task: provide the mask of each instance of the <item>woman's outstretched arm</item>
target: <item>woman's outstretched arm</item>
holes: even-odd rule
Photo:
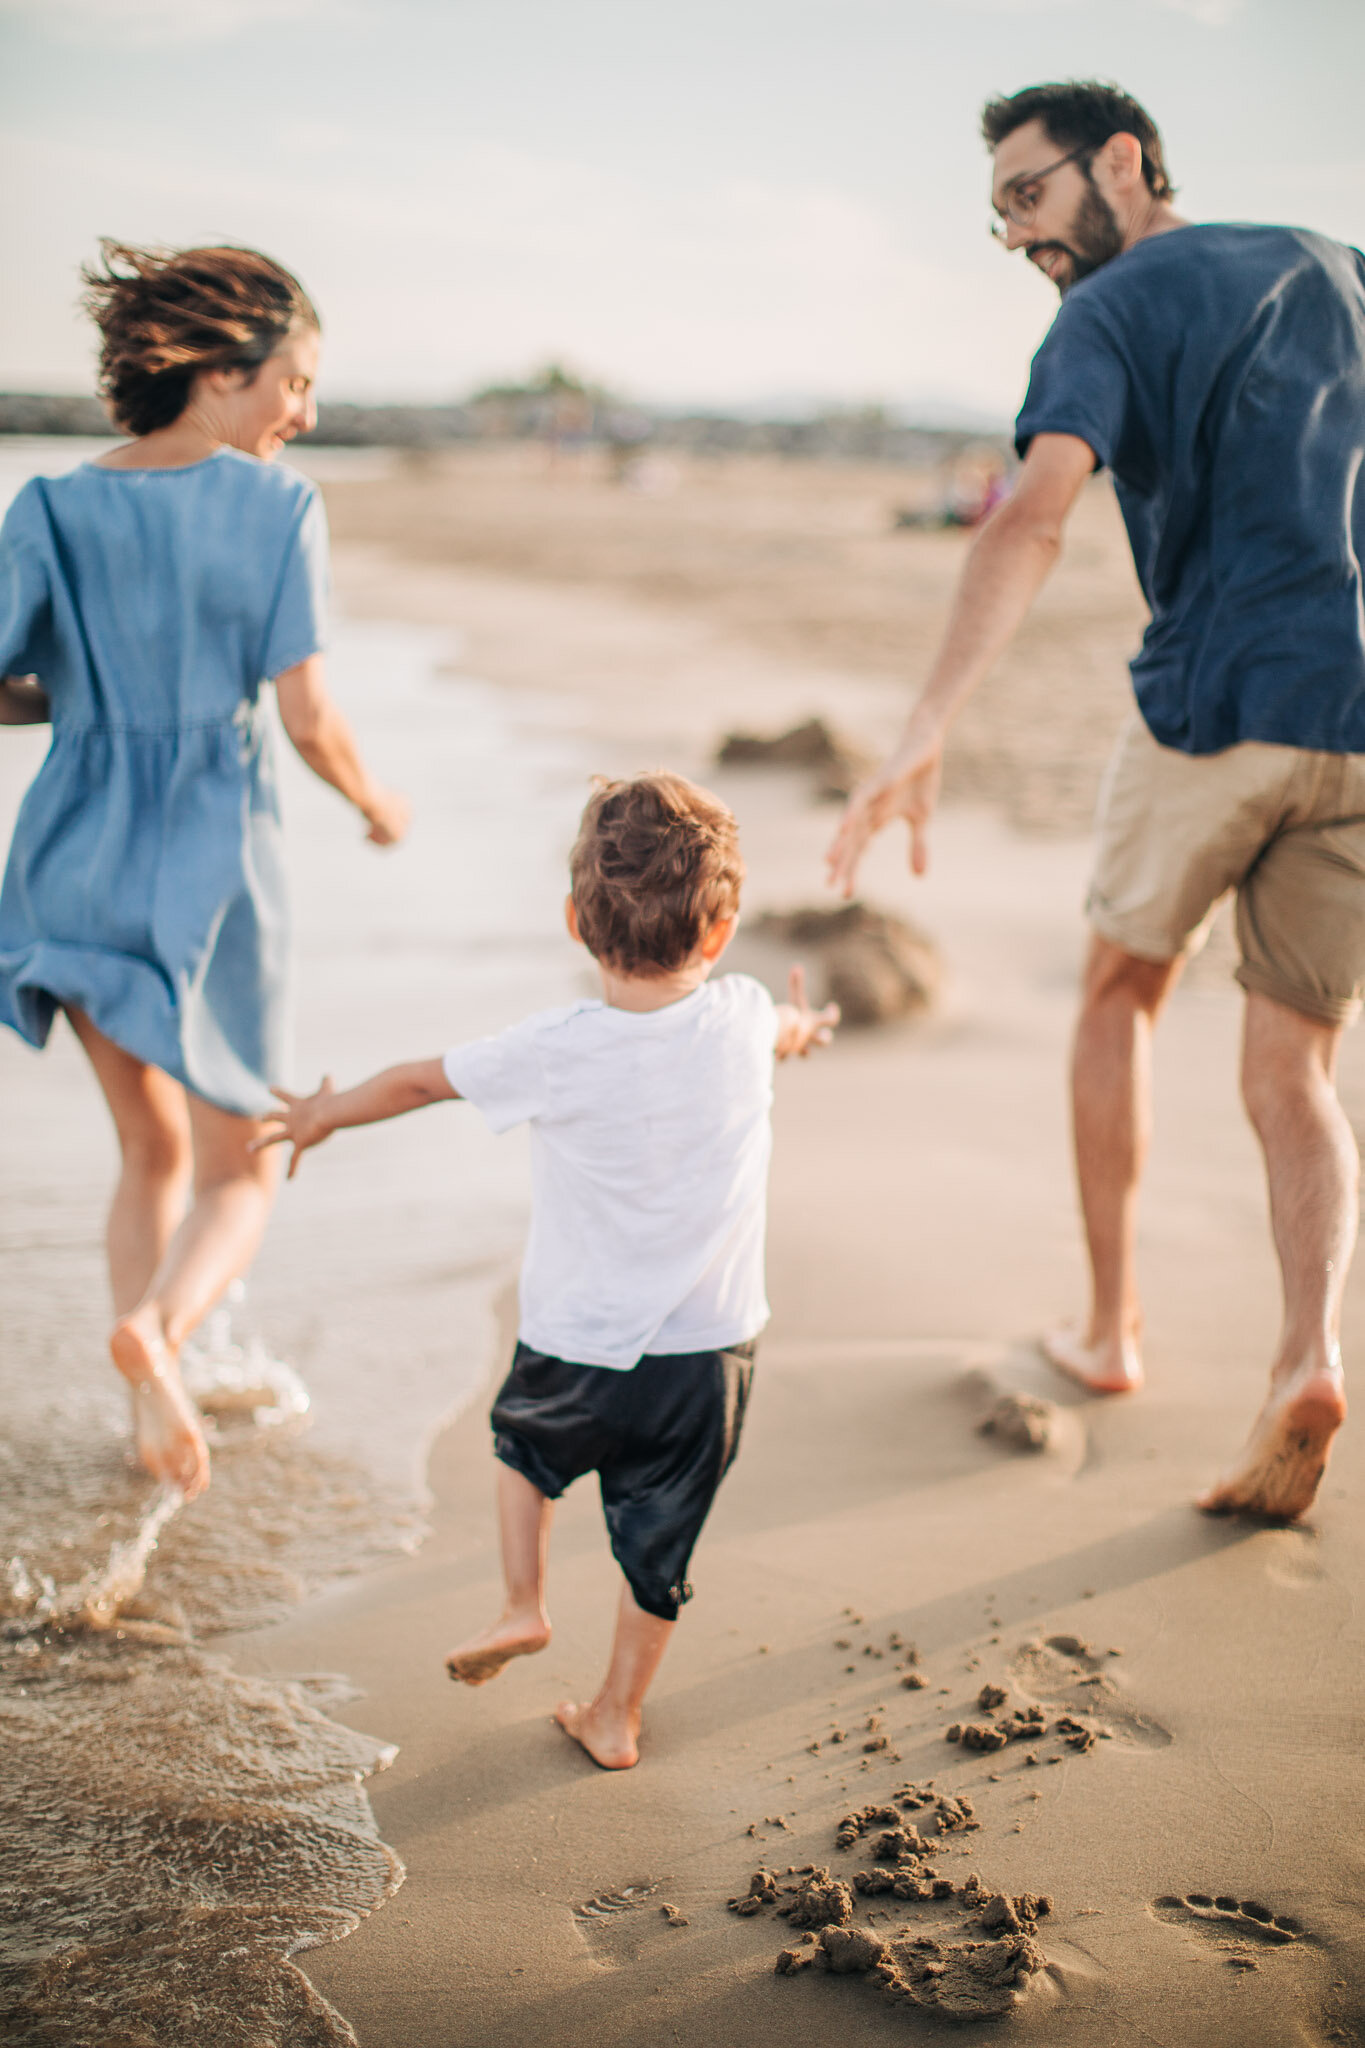
[[[289,739],[308,767],[356,807],[368,823],[367,837],[378,846],[394,844],[405,836],[410,820],[410,807],[404,797],[375,783],[362,763],[350,724],[331,700],[326,688],[322,658],[316,654],[274,679],[281,719]]]
[[[0,725],[23,726],[50,722],[50,703],[47,695],[33,676],[0,678]]]

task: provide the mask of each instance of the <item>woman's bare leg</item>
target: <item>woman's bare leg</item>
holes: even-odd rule
[[[451,1650],[446,1661],[451,1677],[467,1685],[479,1685],[496,1675],[512,1657],[539,1652],[550,1642],[551,1629],[545,1602],[545,1584],[553,1506],[551,1500],[521,1474],[500,1461],[497,1466],[497,1497],[506,1598],[500,1619]]]
[[[625,1769],[636,1765],[644,1699],[677,1624],[640,1609],[627,1584],[623,1584],[608,1671],[594,1700],[581,1704],[566,1700],[559,1703],[554,1714],[561,1727],[604,1769]]]
[[[279,1169],[275,1152],[250,1153],[250,1143],[264,1128],[258,1120],[232,1115],[187,1095],[176,1082],[115,1046],[82,1013],[72,1011],[71,1022],[91,1061],[114,1117],[125,1164],[110,1220],[110,1260],[117,1320],[110,1341],[114,1361],[132,1388],[139,1454],[150,1472],[193,1496],[208,1483],[208,1452],[196,1414],[180,1383],[179,1347],[229,1284],[246,1268],[260,1243]],[[192,1157],[194,1198],[188,1213],[182,1213]]]
[[[260,1120],[234,1115],[189,1095],[187,1101],[194,1157],[194,1200],[171,1240],[141,1299],[117,1321],[110,1343],[115,1362],[137,1390],[142,1403],[140,1449],[148,1466],[192,1496],[208,1483],[208,1456],[197,1420],[179,1379],[178,1356],[181,1346],[232,1281],[246,1270],[260,1244],[278,1180],[278,1154],[272,1149],[253,1154],[249,1146],[265,1129]]]
[[[67,1016],[92,1065],[113,1119],[121,1155],[120,1174],[108,1215],[106,1245],[114,1314],[125,1314],[142,1298],[184,1213],[191,1177],[193,1150],[184,1088],[160,1070],[138,1060],[100,1034],[83,1013],[70,1009]]]

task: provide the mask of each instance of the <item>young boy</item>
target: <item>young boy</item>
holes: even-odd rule
[[[551,1638],[544,1588],[552,1503],[577,1476],[596,1470],[613,1553],[624,1577],[608,1674],[591,1703],[560,1702],[557,1721],[605,1769],[636,1764],[643,1701],[686,1598],[688,1561],[720,1481],[736,1454],[758,1335],[767,1319],[763,1263],[773,1061],[829,1043],[839,1011],[809,1009],[800,968],[792,970],[789,1004],[778,1005],[747,975],[708,980],[735,930],[743,870],[733,815],[709,793],[673,774],[597,783],[572,853],[568,930],[595,958],[603,997],[556,1008],[432,1060],[392,1068],[342,1093],[287,1096],[267,1143],[292,1143],[291,1178],[303,1152],[339,1128],[382,1120],[440,1100],[469,1099],[497,1133],[530,1122],[534,1202],[520,1286],[520,1333],[511,1370],[492,1408],[506,1602],[500,1619],[450,1652],[448,1670],[464,1684],[482,1685],[514,1657],[543,1649]]]

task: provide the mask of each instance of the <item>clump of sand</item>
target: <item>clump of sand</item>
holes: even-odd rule
[[[775,1974],[793,1975],[806,1968],[823,1969],[837,1975],[866,1975],[876,1980],[889,2002],[906,2003],[964,2020],[1003,2016],[1013,2008],[1033,1976],[1046,1967],[1046,1958],[1033,1935],[1037,1920],[1052,1909],[1047,1896],[993,1894],[982,1897],[975,1922],[985,1938],[951,1938],[905,1928],[887,1939],[866,1928],[826,1925],[820,1933],[778,1953]]]
[[[740,731],[726,734],[715,755],[717,766],[771,766],[812,770],[817,777],[816,792],[821,799],[844,800],[872,766],[871,756],[845,736],[837,733],[821,718],[813,717],[780,734],[765,736]]]
[[[1058,1424],[1059,1412],[1055,1403],[1040,1397],[1014,1392],[1001,1394],[978,1426],[978,1434],[993,1435],[1012,1448],[1032,1452],[1046,1451],[1053,1442]]]
[[[815,907],[763,914],[751,926],[755,935],[814,956],[824,984],[822,1000],[837,1002],[845,1025],[872,1025],[911,1015],[933,1006],[940,996],[943,978],[939,953],[932,939],[907,922],[857,901],[833,907]]]

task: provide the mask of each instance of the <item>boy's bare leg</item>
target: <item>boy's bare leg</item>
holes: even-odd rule
[[[551,1627],[545,1603],[545,1582],[553,1507],[551,1500],[521,1474],[500,1461],[497,1466],[497,1496],[506,1599],[500,1619],[453,1649],[445,1660],[451,1677],[467,1685],[479,1685],[496,1675],[511,1658],[541,1651],[550,1641]]]
[[[1266,1400],[1238,1462],[1198,1502],[1212,1512],[1243,1511],[1293,1519],[1311,1504],[1347,1408],[1338,1340],[1342,1295],[1358,1227],[1359,1159],[1356,1142],[1333,1086],[1340,1032],[1264,996],[1248,994],[1243,1055],[1243,1097],[1265,1154],[1273,1234],[1283,1277],[1284,1323]]]
[[[554,1712],[557,1720],[597,1764],[607,1769],[626,1769],[637,1764],[643,1702],[676,1625],[639,1608],[627,1584],[623,1584],[609,1668],[598,1694],[588,1703],[561,1701]]]
[[[1092,1303],[1087,1323],[1047,1332],[1041,1343],[1045,1354],[1055,1366],[1093,1392],[1131,1392],[1143,1383],[1140,1349],[1141,1316],[1136,1277],[1137,1198],[1150,1135],[1150,1050],[1153,1025],[1179,973],[1181,963],[1144,961],[1095,935],[1088,958],[1073,1051],[1072,1088],[1076,1168],[1092,1277]]]

